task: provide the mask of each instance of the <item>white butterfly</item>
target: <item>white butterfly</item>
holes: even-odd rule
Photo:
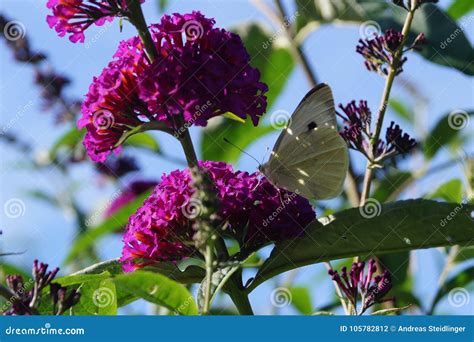
[[[326,199],[335,197],[341,193],[348,167],[348,150],[347,145],[337,131],[335,110],[332,92],[329,86],[325,84],[320,84],[309,91],[301,101],[289,120],[286,126],[280,135],[267,162],[258,168],[274,185],[299,194],[309,199]]]

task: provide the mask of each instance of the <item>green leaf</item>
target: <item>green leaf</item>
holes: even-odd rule
[[[109,278],[111,274],[106,271],[98,274],[87,274],[71,275],[55,279],[54,282],[59,284],[62,286],[66,286],[82,284],[88,282],[100,282]]]
[[[161,151],[160,147],[158,143],[152,135],[148,133],[140,132],[142,133],[132,135],[126,140],[125,145],[151,150],[151,151],[156,153],[160,153]]]
[[[470,12],[474,10],[474,1],[470,0],[454,0],[451,4],[447,10],[448,14],[454,19],[456,20],[462,17]]]
[[[414,116],[412,112],[405,103],[398,99],[394,98],[393,98],[389,100],[389,107],[401,118],[410,123],[414,123]]]
[[[264,263],[248,288],[250,292],[262,282],[279,274],[295,268],[326,261],[356,256],[378,255],[434,247],[456,245],[471,245],[474,240],[474,221],[470,215],[474,209],[473,205],[447,203],[442,203],[426,200],[406,200],[375,206],[374,211],[365,210],[361,208],[348,209],[334,215],[333,221],[324,226],[316,220],[306,228],[306,235],[298,239],[287,240],[276,244],[269,257]]]
[[[396,171],[388,174],[384,176],[382,180],[380,180],[374,192],[373,197],[380,202],[385,202],[391,199],[396,199],[403,188],[404,184],[412,179],[412,174],[409,172],[400,171]]]
[[[75,315],[117,315],[117,296],[115,284],[111,278],[107,278],[102,280],[93,280],[85,282],[79,287],[79,290],[81,295],[79,303],[72,308],[72,313]]]
[[[459,179],[453,179],[441,185],[433,192],[426,197],[429,199],[442,199],[448,202],[455,202],[459,203],[462,202],[463,196],[463,182]]]
[[[447,114],[440,119],[426,139],[423,145],[424,153],[426,158],[429,159],[433,158],[438,151],[444,146],[448,144],[456,138],[469,123],[470,117],[474,115],[474,111],[454,111],[448,114]]]
[[[416,12],[412,25],[409,38],[409,43],[420,33],[424,33],[429,44],[417,52],[431,62],[455,68],[464,73],[470,75],[474,75],[474,65],[472,61],[474,57],[474,49],[464,33],[464,29],[459,26],[438,6],[431,4],[423,4]],[[369,25],[371,20],[377,22],[383,31],[391,27],[401,32],[406,16],[406,11],[400,7],[388,1],[358,0],[342,0],[338,1],[324,0],[297,0],[297,11],[302,14],[297,17],[297,28],[302,31],[305,27],[319,27],[313,23],[342,22],[356,24]]]
[[[180,270],[177,264],[173,262],[158,262],[152,265],[146,266],[143,270],[161,274],[171,279],[184,284],[199,283],[205,275],[205,271],[201,268],[193,265],[188,265],[184,270]],[[90,266],[74,273],[70,276],[90,275],[94,275],[106,272],[110,273],[112,275],[118,275],[122,274],[122,265],[118,259],[113,259],[105,261]]]
[[[267,113],[270,109],[283,89],[295,65],[291,54],[288,48],[284,46],[279,46],[273,42],[275,38],[271,32],[267,32],[259,23],[251,23],[244,26],[240,26],[234,30],[242,39],[247,50],[251,57],[251,65],[259,70],[261,74],[261,80],[269,86],[269,90],[266,94],[267,98]],[[208,127],[202,130],[201,145],[201,154],[204,160],[215,160],[233,163],[237,162],[241,154],[240,150],[222,141],[224,137],[243,150],[253,142],[274,130],[271,126],[264,125],[261,123],[255,128],[248,118],[245,123],[240,123],[230,119],[225,118],[217,124],[212,125],[212,120]]]
[[[379,310],[372,313],[370,314],[373,315],[395,315],[400,313],[404,310],[408,309],[411,306],[409,305],[406,306],[398,308],[392,308]]]
[[[428,314],[433,314],[434,310],[436,306],[439,302],[445,295],[449,294],[453,296],[453,300],[457,300],[454,296],[460,296],[462,300],[462,296],[469,296],[469,294],[465,288],[472,282],[474,281],[474,266],[472,266],[460,272],[452,278],[443,284],[443,285],[438,291],[433,301],[430,309]]]
[[[50,150],[49,155],[52,160],[56,159],[60,150],[65,148],[72,149],[76,147],[82,140],[85,134],[85,129],[79,130],[75,127],[65,133],[55,142]]]
[[[312,302],[311,295],[307,287],[293,287],[289,289],[291,294],[291,305],[295,307],[298,312],[304,315],[311,315],[313,312]]]
[[[195,315],[198,313],[196,304],[192,296],[186,288],[186,287],[162,275],[146,271],[137,271],[117,276],[114,279],[117,291],[127,292],[133,295],[158,305],[163,306],[179,314],[188,315]]]
[[[150,192],[141,195],[131,202],[125,205],[96,227],[90,229],[78,237],[71,248],[64,262],[67,264],[73,261],[81,252],[94,245],[98,239],[112,232],[120,231],[128,222],[130,216],[135,213],[138,208],[143,204],[144,200],[148,197]]]

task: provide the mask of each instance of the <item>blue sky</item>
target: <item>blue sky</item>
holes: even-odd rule
[[[21,198],[25,204],[25,215],[16,219],[7,218],[2,211],[1,224],[4,234],[0,242],[2,251],[24,251],[26,253],[8,260],[28,267],[35,257],[56,265],[61,262],[75,234],[72,220],[67,211],[62,213],[25,195],[27,189],[36,188],[53,190],[64,189],[67,183],[56,170],[34,174],[24,167],[24,156],[1,143],[0,148],[1,204],[12,198]],[[74,81],[68,89],[67,95],[81,98],[85,94],[93,76],[98,74],[111,58],[120,40],[136,34],[132,26],[125,22],[123,32],[119,32],[117,21],[103,33],[96,26],[86,32],[86,42],[91,39],[89,44],[72,44],[66,38],[60,39],[46,24],[46,1],[28,0],[1,0],[0,11],[9,17],[22,22],[33,47],[48,54],[48,61],[55,70],[62,72]],[[323,26],[309,36],[305,44],[304,49],[319,80],[331,84],[336,103],[346,103],[353,99],[366,99],[374,112],[379,102],[383,86],[383,79],[375,74],[367,72],[359,55],[355,51],[360,29],[356,26]],[[52,124],[53,118],[47,113],[41,112],[38,90],[33,84],[33,72],[29,66],[15,63],[7,50],[0,56],[1,89],[0,126],[11,126],[12,131],[34,143],[36,154],[40,157],[62,132],[63,128]],[[413,83],[428,99],[426,110],[417,120],[419,124],[416,131],[408,130],[412,135],[425,134],[440,116],[456,109],[474,108],[472,79],[452,69],[430,63],[415,54],[409,54],[402,78]],[[261,20],[271,30],[271,24],[249,3],[243,0],[221,1],[172,1],[167,12],[187,12],[198,9],[209,17],[215,17],[218,26],[228,28],[254,20]],[[90,210],[108,201],[115,190],[111,185],[100,185],[90,168],[80,167],[74,170],[73,177],[80,188],[80,200],[82,205]],[[424,275],[417,289],[425,299],[431,297],[434,287],[426,286],[426,282],[432,283],[436,281],[443,259],[437,250],[416,252],[416,264]],[[310,87],[301,70],[297,68],[292,74],[281,96],[269,111],[284,110],[291,112]],[[155,178],[180,166],[147,153],[138,156],[145,178]],[[420,196],[434,189],[445,180],[461,176],[459,167],[454,166],[445,172],[418,184],[403,196],[407,198]],[[300,271],[295,283],[315,284],[321,281],[322,266],[312,266]],[[119,238],[107,238],[100,245],[100,254],[104,259],[118,256],[122,247]],[[260,160],[275,141],[277,134],[271,134],[248,148],[248,152]],[[158,21],[160,16],[156,2],[149,0],[143,5],[147,20],[150,24]],[[179,146],[171,139],[158,135],[158,140],[168,155],[180,154]],[[262,286],[252,294],[252,301],[269,305],[268,287]],[[315,305],[324,303],[330,285],[326,280],[315,296]],[[239,169],[254,171],[257,165],[251,159],[243,157],[238,165]],[[410,98],[402,88],[396,85],[392,96],[411,102]],[[411,169],[419,168],[421,162],[419,158],[413,158],[401,165]],[[472,42],[474,33],[472,20],[466,32]],[[441,153],[432,163],[441,162],[447,158],[447,153]],[[356,155],[356,167],[361,168],[365,163]],[[388,112],[387,122],[394,118],[393,113]],[[192,132],[194,139],[199,139],[195,128]],[[449,1],[441,1],[441,6],[445,7]]]

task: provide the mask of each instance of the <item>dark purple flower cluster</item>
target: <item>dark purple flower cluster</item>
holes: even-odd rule
[[[400,154],[405,154],[411,151],[417,144],[416,140],[410,137],[407,133],[403,133],[402,129],[392,121],[386,132],[386,149],[385,153],[390,153],[394,151]]]
[[[315,219],[315,214],[309,202],[296,194],[276,188],[257,173],[250,174],[246,172],[234,171],[230,165],[220,162],[200,161],[200,167],[207,171],[215,187],[220,203],[218,215],[227,225],[224,234],[237,240],[244,246],[256,246],[272,241],[277,241],[301,235],[306,225]],[[129,220],[125,235],[121,261],[126,272],[163,260],[179,260],[197,252],[193,246],[193,221],[201,212],[202,204],[193,197],[194,189],[190,172],[186,169],[174,171],[162,177],[161,181],[152,194]]]
[[[373,151],[370,142],[373,135],[371,131],[371,112],[367,105],[367,101],[360,100],[358,105],[355,100],[344,106],[340,103],[339,107],[343,113],[337,112],[337,115],[343,119],[343,128],[340,133],[344,140],[348,143],[349,147],[362,153],[370,160],[376,161],[380,161],[398,154],[402,155],[410,152],[417,144],[415,139],[411,138],[408,134],[403,132],[399,125],[395,125],[393,121],[387,129],[385,138],[385,142],[380,138]]]
[[[79,128],[86,127],[87,131],[84,143],[90,157],[97,162],[104,162],[111,151],[119,152],[120,146],[116,145],[124,133],[146,122],[157,121],[164,122],[172,130],[179,131],[184,124],[188,127],[192,125],[205,126],[210,118],[229,112],[233,113],[244,119],[249,115],[255,125],[266,109],[266,96],[267,86],[261,82],[258,70],[249,66],[250,58],[240,38],[234,34],[222,29],[214,28],[214,20],[205,18],[199,11],[184,15],[178,14],[163,17],[160,24],[151,26],[151,32],[158,55],[151,64],[138,37],[121,42],[112,62],[103,70],[100,76],[94,78],[82,107],[82,118],[78,121]],[[186,121],[179,125],[179,119]]]
[[[48,265],[35,260],[33,264],[33,276],[32,280],[25,283],[21,275],[8,275],[6,278],[7,285],[12,293],[12,297],[8,299],[11,304],[10,308],[2,313],[5,315],[33,315],[37,313],[37,309],[42,299],[42,292],[49,284],[53,305],[53,314],[60,315],[77,303],[80,297],[79,293],[75,290],[68,291],[67,288],[63,287],[58,284],[51,283],[60,269],[56,268],[51,271],[47,271]]]
[[[50,27],[55,29],[61,38],[68,33],[71,42],[79,42],[83,43],[85,39],[84,32],[93,24],[100,26],[104,25],[107,21],[111,21],[116,17],[123,17],[127,15],[127,5],[126,0],[48,0],[47,7],[52,10],[52,15],[47,15],[47,21]],[[141,4],[145,1],[141,0]]]
[[[124,176],[128,174],[140,170],[134,158],[127,156],[115,156],[117,157],[107,159],[104,163],[95,163],[96,168],[99,173],[108,177],[115,178],[119,178]]]
[[[332,280],[336,282],[346,300],[350,303],[355,313],[362,314],[369,308],[376,303],[381,302],[392,286],[391,277],[388,271],[386,270],[380,275],[374,276],[377,270],[375,260],[369,259],[367,273],[366,275],[364,271],[365,267],[365,262],[354,262],[350,271],[348,273],[346,267],[341,268],[341,274],[337,271],[330,269],[328,272],[332,279]],[[359,300],[359,296],[362,303],[362,307],[359,313],[357,311],[357,304]]]
[[[396,73],[397,75],[403,71],[403,65],[407,59],[406,57],[402,57],[397,66],[393,65],[395,52],[401,45],[404,39],[403,35],[399,32],[389,29],[382,35],[375,34],[373,38],[364,39],[360,39],[355,51],[364,57],[366,68],[370,71],[374,71],[380,74],[388,75],[389,69],[395,67],[397,68]]]

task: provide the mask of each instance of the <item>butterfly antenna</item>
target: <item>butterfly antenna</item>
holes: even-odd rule
[[[229,144],[236,148],[243,153],[251,158],[257,162],[260,167],[261,163],[253,156],[248,153],[244,150],[239,147],[230,141],[226,138],[224,138],[224,141]]]

